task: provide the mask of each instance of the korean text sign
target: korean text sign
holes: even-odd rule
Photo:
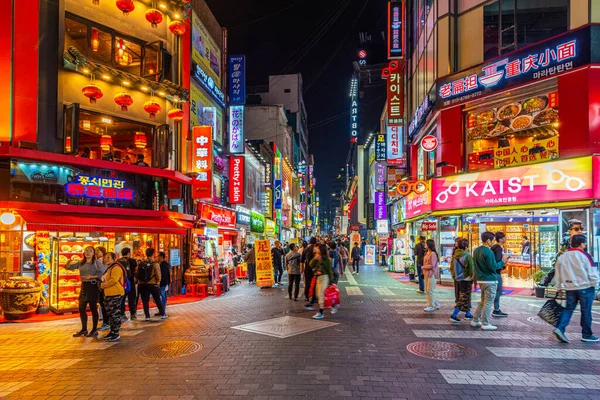
[[[246,59],[244,55],[231,55],[229,58],[229,77],[230,81],[229,90],[229,104],[236,105],[245,105],[246,89]]]
[[[393,126],[388,126],[387,129],[386,140],[387,138],[387,159],[388,165],[392,165],[400,167],[405,167],[404,148],[404,131],[402,125],[395,125]]]
[[[94,177],[86,175],[77,175],[74,181],[65,185],[66,195],[73,197],[81,197],[97,199],[115,200],[134,201],[134,189],[125,188],[125,181],[117,179],[100,177]]]
[[[515,167],[434,179],[432,183],[433,197],[433,210],[446,210],[476,207],[517,205],[549,202],[582,200],[594,198],[593,188],[592,157],[577,158]]]
[[[389,74],[387,77],[387,109],[388,125],[398,125],[404,123],[404,91],[402,69],[399,62],[390,62],[389,70]]]
[[[375,148],[375,157],[376,161],[385,161],[387,156],[386,151],[386,134],[384,133],[379,133],[376,135]]]
[[[229,198],[231,204],[243,204],[245,200],[245,192],[244,188],[245,180],[245,156],[230,156],[229,173]]]
[[[396,58],[400,58],[404,56],[404,17],[405,19],[404,10],[404,4],[402,0],[400,1],[389,1],[388,4],[388,59]]]
[[[273,271],[271,255],[270,240],[256,240],[254,246],[255,244],[256,272],[256,283],[258,287],[268,287],[273,286],[274,281],[273,276]]]
[[[203,199],[212,198],[212,127],[208,126],[197,126],[193,127],[192,160],[192,169],[193,174],[192,189],[192,197],[196,199]]]
[[[231,154],[240,154],[244,153],[245,140],[244,139],[244,106],[229,106],[229,150]]]
[[[221,88],[221,49],[211,35],[196,13],[192,11],[192,60],[204,70],[208,76],[208,80],[214,82],[213,86]]]

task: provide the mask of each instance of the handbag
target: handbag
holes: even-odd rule
[[[538,313],[538,315],[541,319],[555,327],[558,325],[560,318],[561,314],[565,307],[564,307],[557,301],[558,291],[555,298],[547,301],[542,307]]]

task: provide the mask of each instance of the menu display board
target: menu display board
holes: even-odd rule
[[[256,281],[257,287],[270,287],[274,284],[270,242],[269,240],[257,240],[255,243],[256,253]]]

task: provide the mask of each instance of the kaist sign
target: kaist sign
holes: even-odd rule
[[[548,40],[539,44],[525,48],[520,51],[511,52],[504,57],[444,78],[438,79],[437,83],[438,91],[436,99],[436,107],[438,108],[471,100],[480,96],[535,80],[560,74],[590,63],[590,37],[591,27],[586,27]]]
[[[125,188],[125,181],[111,178],[93,177],[85,175],[77,175],[74,182],[67,183],[65,187],[67,196],[76,197],[80,197],[96,199],[132,201],[134,198],[134,190]]]

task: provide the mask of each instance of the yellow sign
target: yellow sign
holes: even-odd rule
[[[519,144],[502,148],[495,149],[495,168],[509,167],[544,161],[549,161],[558,158],[558,136],[543,140],[535,140],[529,143]]]
[[[214,80],[216,86],[221,88],[221,50],[206,28],[195,13],[193,13],[192,24],[192,60],[203,69],[205,73]]]
[[[272,261],[271,257],[270,240],[255,240],[256,268],[256,281],[257,287],[271,287],[274,283]]]
[[[369,161],[369,165],[371,165],[375,160],[375,153],[374,153],[370,156]]]
[[[274,234],[275,232],[275,223],[274,221],[270,219],[266,219],[265,221],[266,223],[265,230],[265,234]]]
[[[190,119],[191,127],[198,126],[211,126],[213,129],[213,140],[223,145],[223,114],[222,109],[213,102],[196,84],[192,83],[190,89]]]

